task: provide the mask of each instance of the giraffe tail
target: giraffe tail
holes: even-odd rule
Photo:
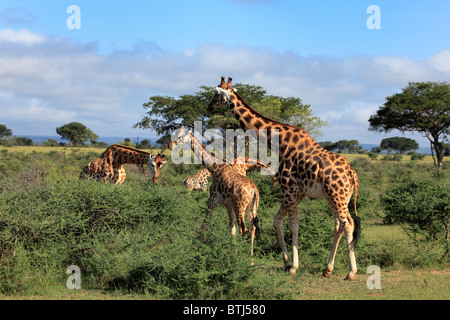
[[[255,233],[256,239],[260,240],[260,232],[259,221],[257,216],[257,212],[259,204],[259,193],[257,189],[254,191],[253,202],[252,214],[253,218],[253,224],[255,228]]]
[[[361,218],[358,216],[357,211],[357,204],[358,184],[358,178],[356,172],[353,173],[354,193],[354,212],[355,210],[354,227],[352,244],[353,244],[355,248],[360,238],[361,232]]]

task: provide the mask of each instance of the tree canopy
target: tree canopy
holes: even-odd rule
[[[386,138],[382,140],[380,146],[382,151],[383,150],[391,149],[399,153],[405,153],[408,151],[410,151],[418,149],[419,147],[418,143],[414,140],[409,138],[401,137],[392,137],[390,138]]]
[[[12,134],[12,133],[11,129],[7,128],[7,126],[2,124],[0,124],[0,140],[4,138],[3,137],[7,136],[11,136]]]
[[[133,127],[146,128],[150,128],[156,131],[158,135],[168,136],[182,124],[185,127],[192,128],[195,121],[201,121],[203,125],[202,130],[214,128],[218,128],[224,133],[226,129],[240,129],[240,124],[226,107],[217,109],[211,114],[206,113],[206,109],[214,94],[214,87],[205,86],[201,86],[199,91],[192,95],[184,95],[177,98],[166,96],[154,96],[150,97],[148,102],[143,104],[144,109],[148,110],[146,114],[142,120]],[[266,90],[260,86],[237,83],[234,87],[242,98],[254,109],[264,115],[274,120],[279,121],[301,127],[313,137],[320,135],[320,128],[329,124],[313,116],[309,105],[303,104],[299,98],[291,97],[286,98],[267,94]]]
[[[450,119],[450,84],[446,82],[410,82],[408,86],[399,93],[387,97],[385,102],[369,120],[370,125],[369,130],[380,132],[388,132],[395,129],[402,132],[409,131],[416,131],[425,135],[430,142],[431,148],[436,154],[435,166],[440,170],[442,167],[442,162],[444,154],[444,142],[447,138],[449,133]]]
[[[56,128],[57,134],[61,136],[65,140],[69,140],[70,144],[74,146],[77,145],[83,145],[85,141],[96,141],[99,137],[83,124],[76,122],[72,122]]]
[[[324,141],[319,143],[324,149],[335,152],[340,153],[362,153],[363,151],[362,146],[359,145],[359,141],[357,140],[341,140],[334,142],[328,141]]]

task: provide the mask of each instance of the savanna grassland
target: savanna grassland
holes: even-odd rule
[[[18,148],[0,148],[0,299],[220,299],[224,300],[243,299],[287,300],[296,299],[450,299],[450,280],[448,230],[450,160],[445,159],[443,172],[435,172],[431,156],[414,162],[404,155],[400,161],[371,160],[367,155],[345,155],[359,175],[358,213],[362,220],[362,236],[356,252],[359,274],[354,282],[343,281],[348,271],[347,250],[342,240],[338,252],[332,278],[322,278],[321,273],[327,262],[333,235],[333,218],[325,200],[303,200],[299,206],[299,272],[292,277],[284,268],[280,247],[272,223],[281,201],[279,186],[272,190],[270,177],[255,172],[249,175],[257,185],[261,196],[258,214],[261,228],[260,238],[255,241],[255,266],[250,267],[250,245],[248,239],[229,235],[227,211],[219,205],[203,230],[199,228],[203,221],[208,192],[190,192],[182,187],[182,179],[200,169],[201,165],[187,164],[174,165],[170,159],[162,168],[158,185],[151,182],[149,171],[133,165],[126,165],[127,177],[123,185],[117,186],[77,178],[81,169],[104,150],[94,149],[23,147]],[[81,290],[69,290],[65,284],[69,276],[66,271],[73,264],[81,269]],[[371,275],[365,272],[372,265],[380,267],[381,288],[369,290],[366,282]],[[289,247],[290,234],[286,222],[283,229]]]

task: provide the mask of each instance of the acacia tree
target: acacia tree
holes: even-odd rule
[[[450,84],[445,82],[410,82],[408,86],[399,93],[387,97],[384,105],[379,108],[375,115],[372,115],[369,120],[370,125],[369,130],[380,132],[388,132],[395,129],[402,132],[409,131],[415,131],[420,132],[426,136],[430,142],[432,154],[436,168],[442,169],[442,163],[444,155],[444,142],[447,138],[450,132],[449,128],[450,124]]]
[[[193,95],[184,95],[177,98],[165,96],[151,96],[148,102],[143,104],[144,109],[148,110],[146,115],[140,122],[135,124],[134,127],[138,127],[143,129],[150,128],[156,131],[157,135],[169,136],[174,130],[178,129],[181,124],[186,127],[193,127],[195,121],[202,121],[203,126],[203,130],[214,128],[219,128],[224,134],[226,129],[238,129],[242,127],[232,114],[229,108],[223,107],[227,110],[217,110],[212,114],[206,113],[206,109],[214,94],[214,87],[206,86],[201,86],[199,91]],[[329,124],[313,116],[309,105],[304,105],[299,98],[291,97],[286,98],[277,96],[267,95],[267,91],[260,86],[237,83],[234,87],[242,98],[253,108],[257,111],[274,120],[295,125],[301,127],[314,137],[320,135],[320,128]],[[163,138],[159,141],[165,141]]]
[[[83,124],[76,122],[71,122],[60,127],[56,128],[56,132],[63,138],[61,139],[69,140],[70,144],[74,146],[77,145],[83,145],[85,141],[89,140],[95,142],[99,137]]]
[[[12,134],[12,133],[11,129],[7,128],[6,125],[0,124],[0,140],[4,139],[2,138],[4,137],[13,135]]]
[[[401,137],[393,137],[389,138],[386,138],[381,141],[380,148],[383,150],[392,149],[396,151],[398,153],[405,153],[405,152],[418,149],[419,147],[418,143],[414,140],[409,138]]]

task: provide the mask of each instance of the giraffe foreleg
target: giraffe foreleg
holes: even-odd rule
[[[285,265],[286,266],[287,266],[289,261],[289,257],[284,238],[282,228],[283,221],[287,213],[288,212],[286,208],[282,205],[275,216],[273,225],[276,231],[279,241],[283,254],[283,258]]]
[[[289,215],[289,228],[291,233],[292,239],[292,251],[293,251],[292,255],[292,260],[293,262],[290,271],[291,274],[295,274],[299,266],[298,255],[298,228],[299,230],[298,223],[298,214],[295,206],[294,208],[291,207],[288,213]]]

